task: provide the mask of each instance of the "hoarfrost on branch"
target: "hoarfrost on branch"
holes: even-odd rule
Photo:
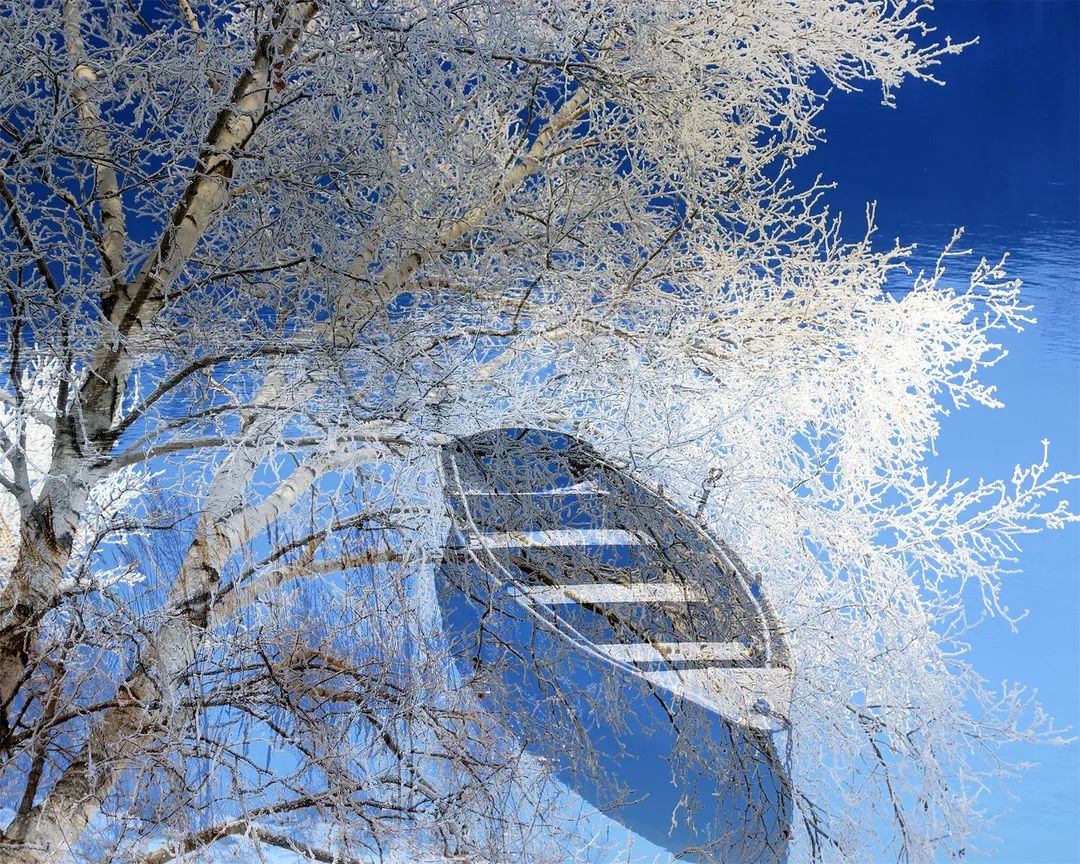
[[[428,582],[445,521],[434,456],[447,436],[516,423],[572,430],[663,488],[741,551],[789,626],[798,674],[792,738],[797,856],[849,861],[889,853],[918,862],[963,853],[980,826],[979,794],[1014,770],[997,755],[1001,743],[1060,737],[1022,687],[991,691],[964,660],[965,634],[981,614],[1009,616],[1005,580],[1025,534],[1074,520],[1045,456],[1006,482],[929,477],[924,467],[945,413],[972,403],[997,405],[979,372],[1003,356],[994,333],[1031,322],[1004,262],[966,260],[957,234],[931,273],[908,274],[909,249],[865,238],[848,243],[819,202],[824,186],[798,187],[790,169],[819,139],[814,120],[829,93],[878,86],[887,104],[907,78],[926,79],[958,46],[933,34],[927,6],[871,2],[530,2],[362,3],[352,0],[152,3],[57,0],[10,4],[0,14],[3,381],[0,385],[0,781],[4,860],[168,861],[186,853],[213,856],[225,842],[281,847],[315,860],[366,861],[376,857],[565,860],[601,841],[543,765],[522,756],[498,714],[450,676]]]

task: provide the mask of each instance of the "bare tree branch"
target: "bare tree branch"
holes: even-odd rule
[[[64,33],[71,72],[70,96],[78,114],[83,131],[93,154],[92,159],[96,181],[96,196],[100,209],[102,226],[100,250],[106,270],[113,281],[112,291],[124,291],[124,249],[126,241],[125,213],[117,176],[101,121],[100,106],[90,93],[98,80],[98,73],[87,64],[86,52],[81,32],[84,10],[82,0],[64,0]]]

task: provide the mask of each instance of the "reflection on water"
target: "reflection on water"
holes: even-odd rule
[[[1037,323],[1020,337],[1023,349],[1029,355],[1023,362],[1034,362],[1041,366],[1053,365],[1064,357],[1072,361],[1073,376],[1080,374],[1080,222],[1044,219],[1027,213],[1022,223],[1009,226],[968,221],[961,246],[972,251],[971,257],[950,261],[947,282],[961,288],[967,272],[981,257],[995,260],[1007,252],[1006,271],[1008,277],[1022,279],[1022,298],[1032,306]],[[937,253],[951,235],[954,226],[921,223],[917,234],[923,239],[910,263],[913,271],[932,268]],[[892,280],[888,288],[900,291],[911,286],[911,278],[901,274]],[[1020,347],[1009,333],[1000,335],[1014,352]],[[911,232],[905,232],[900,236],[906,240]]]
[[[1010,257],[1010,270],[1024,280],[1023,296],[1033,304],[1042,351],[1037,354],[1058,353],[1066,354],[1075,361],[1080,361],[1080,256],[1080,231],[1075,223],[1047,222],[1040,231],[1030,233],[1020,238]]]

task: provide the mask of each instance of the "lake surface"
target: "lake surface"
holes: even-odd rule
[[[938,75],[948,83],[944,88],[913,81],[900,90],[896,110],[880,106],[880,92],[835,96],[819,119],[829,139],[802,166],[808,177],[819,172],[840,185],[828,196],[832,209],[844,211],[851,240],[858,236],[866,200],[877,200],[881,244],[896,238],[920,245],[916,260],[929,265],[956,226],[966,227],[965,246],[990,259],[1010,251],[1009,273],[1024,279],[1024,296],[1034,305],[1039,324],[1019,334],[1002,334],[1011,356],[985,374],[1007,406],[1003,410],[972,409],[955,413],[943,426],[935,468],[952,467],[960,476],[1009,478],[1015,464],[1039,461],[1042,437],[1050,439],[1051,468],[1080,472],[1080,17],[1080,4],[1069,2],[942,2],[930,19],[957,41],[979,34],[981,43],[944,63]],[[1001,620],[988,622],[975,633],[970,661],[994,685],[1006,678],[1030,684],[1059,723],[1080,731],[1080,531],[1073,527],[1027,540],[1018,566],[1023,570],[1006,583],[1005,601],[1013,611],[1031,610],[1015,636]],[[1014,747],[1006,757],[1042,762],[1013,787],[1020,801],[999,794],[980,801],[989,812],[1009,811],[980,846],[995,848],[990,860],[1020,864],[1080,861],[1080,744],[1064,748]]]

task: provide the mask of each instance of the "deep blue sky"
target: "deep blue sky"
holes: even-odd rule
[[[1002,411],[975,409],[954,414],[944,425],[936,468],[951,466],[963,476],[1008,478],[1014,464],[1038,461],[1043,437],[1051,439],[1051,467],[1080,472],[1080,34],[1080,3],[1023,1],[975,2],[941,2],[929,19],[957,40],[979,35],[980,43],[940,67],[945,88],[911,81],[899,91],[896,109],[882,108],[877,90],[855,95],[836,94],[819,119],[828,139],[802,166],[839,183],[829,198],[833,210],[843,210],[850,240],[860,235],[865,201],[877,200],[881,244],[895,237],[919,243],[919,257],[930,261],[957,225],[967,228],[966,245],[989,258],[1010,251],[1010,272],[1022,278],[1040,324],[1006,340],[1011,356],[986,374],[1007,406]],[[1073,527],[1025,542],[1021,573],[1008,581],[1004,600],[1013,611],[1031,610],[1015,636],[1001,620],[988,622],[974,637],[971,661],[992,684],[1007,678],[1031,684],[1058,720],[1080,732],[1080,529]],[[1019,803],[998,795],[981,802],[989,811],[1012,810],[997,823],[994,862],[1080,862],[1080,744],[1066,748],[1016,747],[1006,755],[1044,763],[1015,787]],[[1080,504],[1080,488],[1070,496]]]

